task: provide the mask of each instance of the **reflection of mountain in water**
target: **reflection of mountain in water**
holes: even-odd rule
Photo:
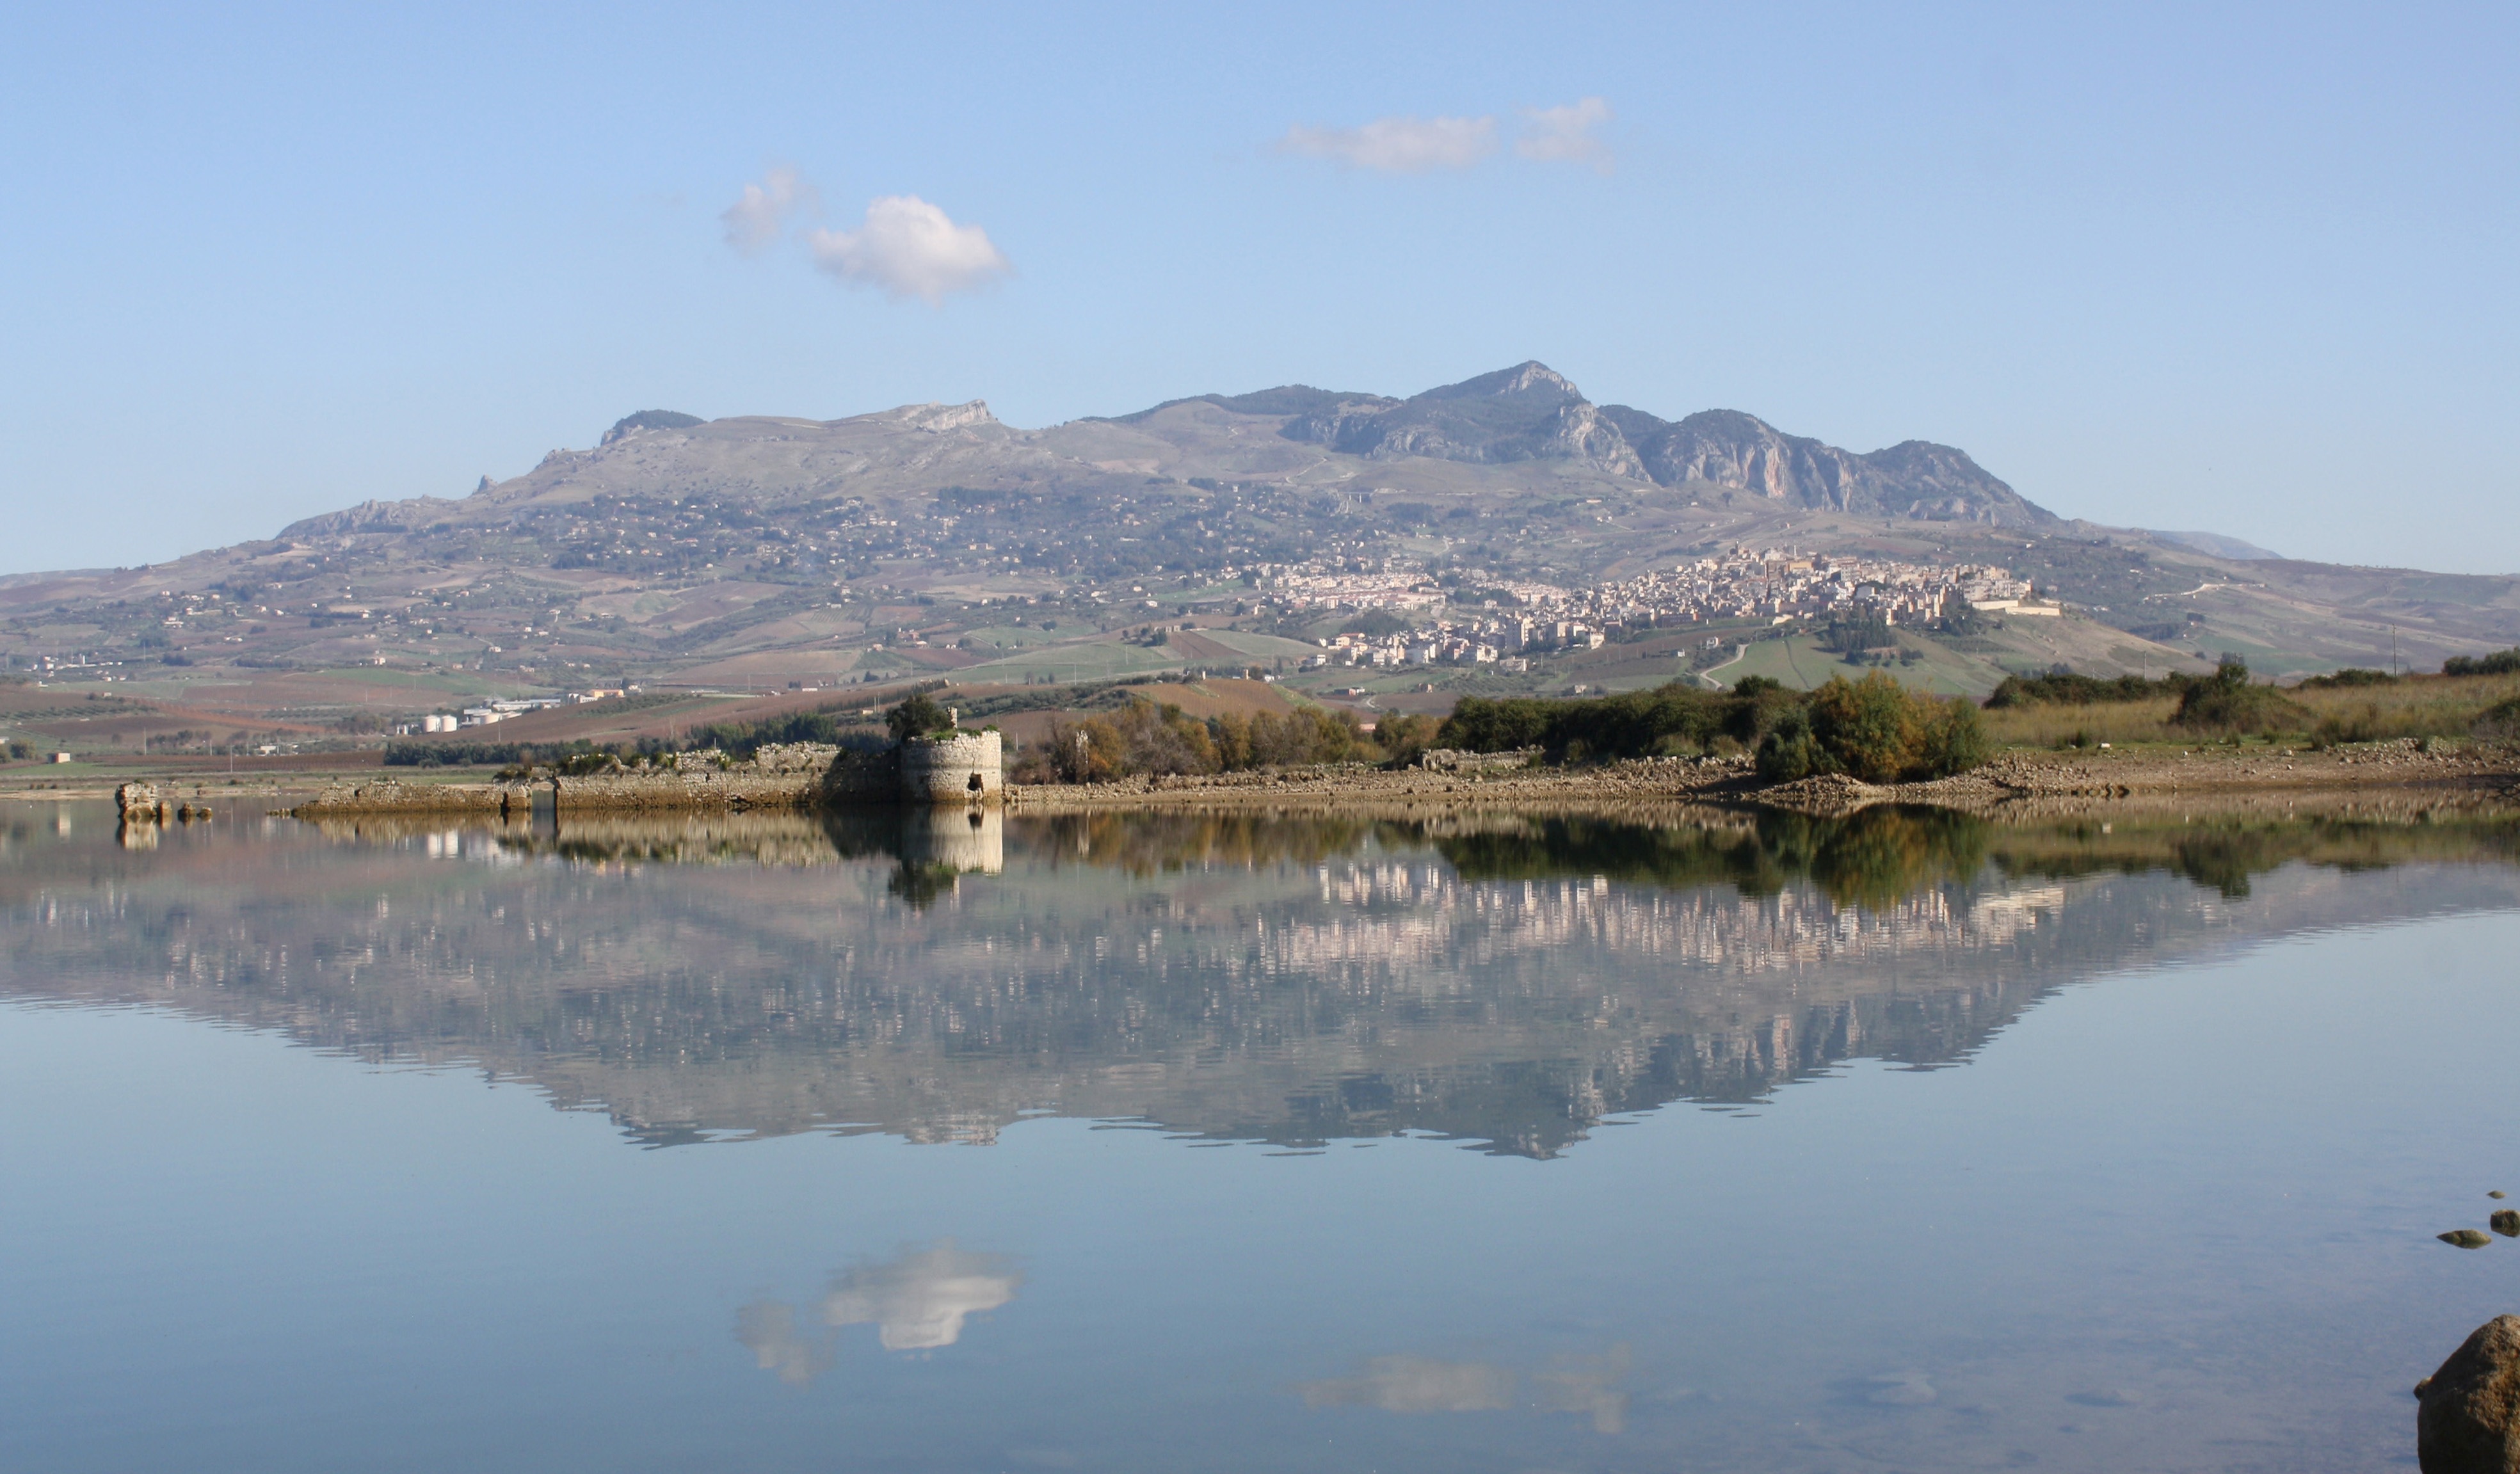
[[[1949,815],[1886,811],[1838,822],[1724,816],[1661,826],[1488,816],[1427,824],[1110,814],[1065,819],[771,817],[461,830],[406,826],[181,830],[145,855],[17,826],[0,861],[1,990],[26,997],[145,1000],[370,1056],[464,1061],[536,1082],[564,1106],[599,1106],[652,1143],[824,1128],[982,1141],[1026,1111],[1147,1120],[1189,1133],[1293,1143],[1400,1131],[1427,1131],[1546,1156],[1605,1116],[1680,1100],[1745,1101],[1851,1056],[1931,1065],[1959,1059],[2047,990],[2099,973],[2290,931],[2520,901],[2520,873],[2504,864],[2514,847],[2503,826],[2347,824],[2008,828]]]

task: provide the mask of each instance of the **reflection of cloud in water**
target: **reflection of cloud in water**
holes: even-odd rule
[[[1630,1394],[1616,1386],[1627,1377],[1632,1360],[1628,1344],[1620,1342],[1602,1356],[1561,1356],[1553,1360],[1550,1369],[1534,1374],[1539,1388],[1539,1406],[1546,1410],[1590,1414],[1596,1431],[1602,1434],[1623,1433]]]
[[[923,1249],[906,1250],[891,1261],[862,1266],[844,1273],[822,1302],[823,1318],[832,1326],[877,1323],[880,1344],[887,1350],[922,1350],[952,1345],[961,1337],[967,1316],[1002,1307],[1013,1298],[1021,1277],[998,1257],[960,1250],[950,1238]]]
[[[782,1381],[798,1386],[806,1385],[832,1364],[832,1354],[828,1344],[799,1332],[794,1308],[781,1302],[763,1301],[745,1305],[738,1312],[736,1339],[754,1353],[759,1369],[776,1372]]]
[[[1298,1388],[1309,1407],[1367,1406],[1393,1412],[1418,1413],[1496,1410],[1510,1406],[1513,1374],[1504,1367],[1482,1362],[1452,1362],[1408,1354],[1370,1358],[1356,1376],[1303,1383]]]

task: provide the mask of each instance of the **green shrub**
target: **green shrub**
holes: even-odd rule
[[[2170,723],[2193,731],[2234,736],[2307,727],[2309,713],[2272,687],[2251,683],[2246,662],[2237,655],[2226,654],[2213,677],[2187,684]]]
[[[887,729],[896,742],[951,729],[955,722],[946,708],[932,699],[924,691],[914,692],[885,714]]]
[[[2318,690],[2356,688],[2396,684],[2399,678],[2386,671],[2366,668],[2345,668],[2331,673],[2305,678],[2300,684],[2301,688]]]
[[[1781,712],[1757,750],[1758,774],[1768,782],[1788,782],[1837,770],[1835,764],[1814,735],[1809,710],[1799,703]]]
[[[2480,656],[2457,656],[2445,660],[2442,673],[2447,676],[2504,675],[2520,673],[2520,647]]]
[[[1927,723],[1921,756],[1922,776],[1926,778],[1948,777],[1972,770],[1990,760],[1995,745],[1976,707],[1965,699],[1954,699],[1941,702],[1942,711]]]
[[[1836,676],[1814,692],[1808,706],[1814,738],[1830,755],[1839,770],[1867,782],[1881,783],[1899,782],[1919,768],[1923,735],[1916,701],[1904,686],[1876,670],[1854,684]]]
[[[2111,679],[2095,678],[2061,669],[2036,676],[2008,675],[1986,699],[1987,708],[2002,709],[2038,704],[2072,705],[2135,702],[2182,692],[2190,679],[2175,675],[2152,681],[2133,674]]]
[[[1964,699],[1942,700],[1914,692],[1878,670],[1855,684],[1836,677],[1813,692],[1807,703],[1780,713],[1757,750],[1761,777],[1778,783],[1826,773],[1844,773],[1865,782],[1878,783],[1924,781],[1965,772],[1986,762],[1993,748],[1976,708]]]
[[[1373,742],[1382,750],[1386,767],[1400,768],[1415,765],[1422,753],[1433,744],[1441,726],[1433,717],[1421,714],[1404,714],[1383,717],[1377,722]]]
[[[1715,692],[1674,681],[1652,691],[1572,700],[1464,697],[1435,735],[1434,745],[1493,753],[1539,746],[1555,761],[1600,760],[1705,752],[1726,737],[1746,746],[1757,744],[1782,710],[1802,700],[1767,679],[1746,677],[1732,692]]]

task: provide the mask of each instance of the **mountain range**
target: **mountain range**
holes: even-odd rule
[[[2264,672],[2430,661],[2520,643],[2520,580],[2303,563],[2208,532],[2148,532],[2058,517],[1954,447],[1916,439],[1859,454],[1728,409],[1668,418],[1624,405],[1597,405],[1547,365],[1529,362],[1402,398],[1299,385],[1176,399],[1132,413],[1026,430],[1000,423],[983,402],[913,405],[836,420],[642,411],[619,419],[587,450],[557,449],[521,475],[482,478],[469,495],[359,501],[256,539],[151,566],[0,578],[0,658],[18,670],[85,659],[134,679],[183,687],[381,666],[446,693],[504,682],[520,690],[626,680],[759,689],[924,677],[982,682],[1102,679],[1154,670],[1293,664],[1343,617],[1273,607],[1256,570],[1302,563],[1413,577],[1474,608],[1515,587],[1588,588],[1739,547],[2007,567],[2072,612],[1942,650],[1944,680],[1982,690],[2009,670],[2062,663],[2103,674],[2243,654]],[[1435,672],[1434,691],[1558,690],[1566,679],[1667,680],[1682,635],[1655,646],[1506,677]]]
[[[1182,403],[1207,403],[1239,415],[1286,417],[1280,434],[1375,462],[1421,458],[1464,463],[1557,462],[1669,488],[1696,483],[1750,492],[1783,504],[1864,514],[1981,521],[2009,526],[2049,526],[2059,520],[1976,465],[1962,450],[1917,439],[1862,455],[1781,431],[1753,415],[1732,410],[1708,410],[1672,422],[1625,405],[1594,406],[1568,380],[1535,361],[1399,399],[1288,386],[1238,396],[1206,395],[1123,417],[1117,424],[1142,424]]]

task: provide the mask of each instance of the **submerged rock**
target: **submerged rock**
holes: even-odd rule
[[[2506,1237],[2520,1237],[2520,1210],[2504,1209],[2492,1213],[2488,1225],[2495,1232]]]
[[[2520,1318],[2504,1314],[2476,1329],[2434,1374],[2416,1385],[2419,1465],[2424,1474],[2520,1474]]]
[[[2471,1228],[2461,1228],[2441,1233],[2436,1236],[2442,1241],[2465,1249],[2477,1249],[2489,1245],[2492,1240],[2485,1232]]]

